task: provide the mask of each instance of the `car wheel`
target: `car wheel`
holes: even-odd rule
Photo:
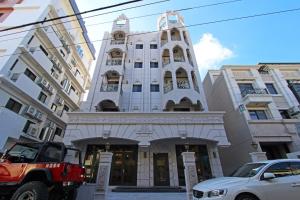
[[[48,189],[46,185],[44,183],[36,181],[32,181],[34,182],[29,182],[21,186],[16,190],[11,199],[12,200],[48,200]]]
[[[72,189],[68,191],[67,190],[67,194],[66,197],[67,195],[67,200],[76,200],[77,196],[77,189]]]
[[[235,200],[260,200],[258,198],[253,195],[247,194],[242,194],[238,196]]]

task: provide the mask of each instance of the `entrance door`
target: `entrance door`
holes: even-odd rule
[[[169,168],[168,155],[167,153],[158,153],[153,155],[154,169],[154,185],[157,186],[170,186]]]
[[[133,145],[114,145],[116,146],[111,146],[111,150],[113,153],[113,157],[111,171],[110,181],[110,185],[129,186],[135,186],[137,181],[136,182],[137,176],[137,146]]]

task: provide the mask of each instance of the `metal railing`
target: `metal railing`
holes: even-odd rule
[[[100,91],[103,92],[117,92],[118,90],[119,84],[102,84],[101,89]]]
[[[178,89],[190,89],[189,81],[187,80],[177,80],[177,85]]]
[[[185,62],[185,60],[183,56],[179,56],[181,57],[174,57],[174,62]]]
[[[164,87],[164,93],[167,93],[173,90],[173,85],[171,84],[165,84]]]
[[[107,59],[106,65],[110,66],[121,65],[122,65],[122,59],[109,59],[108,61]]]
[[[252,89],[244,89],[241,93],[242,97],[244,97],[249,94],[255,94],[259,95],[264,94],[268,94],[267,89],[263,88],[256,88]]]

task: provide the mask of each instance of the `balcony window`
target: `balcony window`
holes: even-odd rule
[[[143,44],[136,44],[136,49],[143,49]]]
[[[248,111],[251,119],[254,120],[264,120],[268,119],[268,118],[265,111],[263,110],[250,110]]]
[[[142,92],[142,85],[138,84],[140,85],[133,85],[132,92]]]
[[[23,132],[26,133],[27,133],[30,126],[36,123],[33,122],[28,120],[27,121],[23,129]]]
[[[241,92],[242,93],[246,91],[249,91],[254,90],[252,83],[238,83],[239,88]]]
[[[135,62],[134,64],[134,68],[142,68],[143,67],[143,63],[141,62]]]
[[[158,62],[150,62],[150,68],[158,68]]]
[[[267,88],[269,94],[278,94],[277,90],[275,89],[277,88],[275,88],[273,83],[267,83],[265,84]]]
[[[35,80],[37,76],[31,71],[27,68],[26,69],[24,73],[25,75],[33,81],[35,81]]]
[[[150,44],[150,49],[157,49],[157,44]]]
[[[47,98],[47,95],[42,92],[41,91],[38,97],[38,100],[42,102],[43,103],[45,103]]]
[[[150,91],[153,92],[159,92],[159,84],[151,84],[150,87]]]
[[[18,102],[13,99],[10,98],[7,103],[5,107],[10,110],[18,114],[22,106],[22,104]]]

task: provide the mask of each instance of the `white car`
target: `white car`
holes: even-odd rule
[[[217,178],[201,182],[193,187],[193,200],[300,200],[300,159],[284,159],[282,160],[275,160],[245,164],[234,172],[230,177]]]

